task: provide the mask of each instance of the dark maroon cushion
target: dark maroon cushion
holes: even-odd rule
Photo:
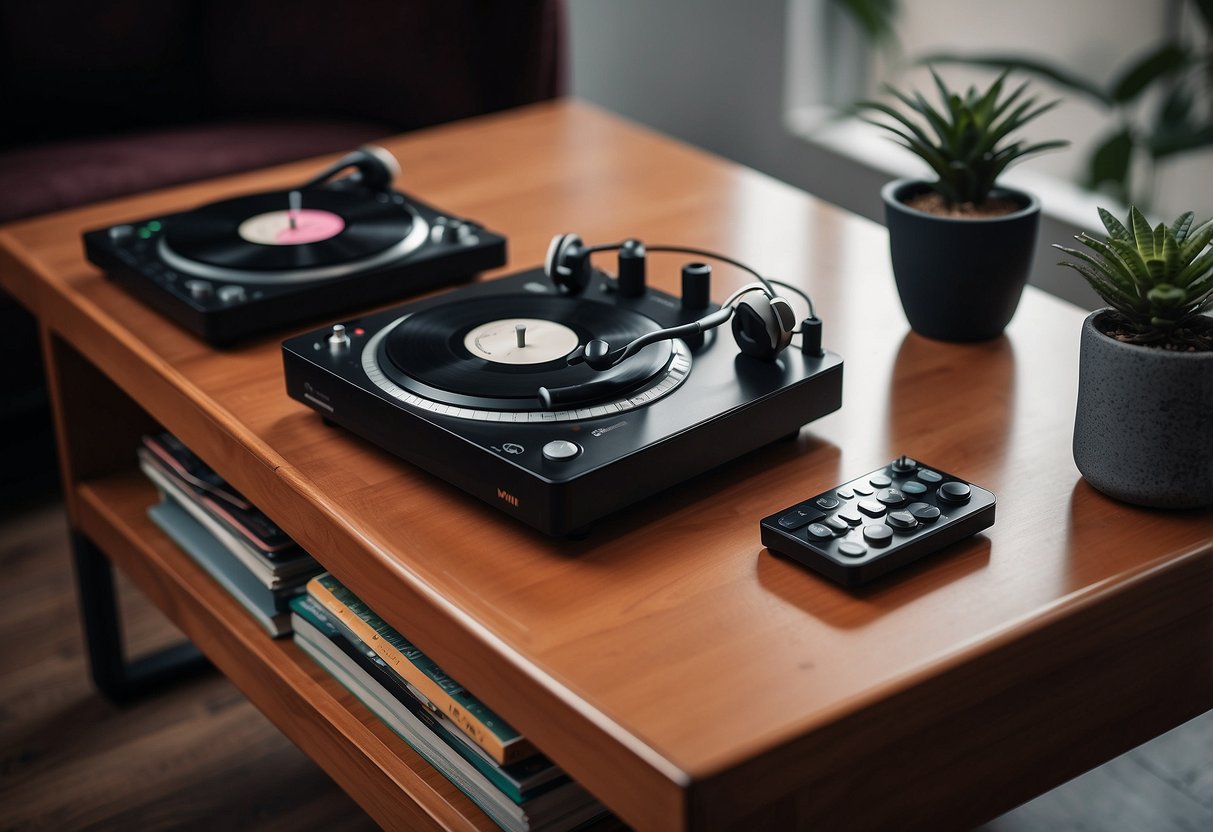
[[[369,123],[293,120],[259,120],[167,129],[120,136],[34,145],[0,152],[0,222],[143,191],[348,149],[392,132],[389,128]]]
[[[439,2],[403,2],[399,0],[368,0],[336,7],[328,0],[212,0],[207,6],[205,67],[208,98],[216,108],[239,113],[317,114],[331,117],[371,119],[405,130],[551,98],[562,90],[562,5],[554,0],[513,0],[507,3],[486,3],[475,0],[443,0]]]
[[[38,0],[34,2],[0,3],[0,146],[169,124],[202,117],[203,76],[198,71],[201,43],[196,36],[202,5],[195,0],[110,0],[86,4],[74,0]]]

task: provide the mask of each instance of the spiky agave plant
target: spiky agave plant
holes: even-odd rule
[[[1020,100],[1028,86],[1026,81],[1002,98],[1007,72],[1003,72],[983,93],[971,86],[963,97],[950,90],[932,68],[932,73],[943,107],[939,110],[932,106],[920,92],[915,90],[912,97],[887,84],[885,88],[918,118],[878,101],[860,101],[857,109],[879,112],[895,120],[895,125],[868,116],[863,119],[894,134],[902,145],[923,159],[940,179],[932,185],[949,206],[964,203],[979,205],[986,200],[997,179],[1011,162],[1031,154],[1067,146],[1069,141],[1057,140],[1028,145],[1021,141],[1004,143],[1009,134],[1057,105],[1060,99],[1037,105],[1034,96]]]
[[[1137,343],[1156,343],[1168,341],[1178,345],[1207,346],[1209,335],[1200,333],[1210,327],[1198,317],[1213,307],[1213,248],[1208,248],[1213,236],[1213,218],[1193,228],[1194,213],[1189,211],[1178,217],[1169,227],[1162,222],[1152,229],[1137,207],[1131,207],[1126,224],[1101,207],[1099,214],[1109,236],[1102,242],[1085,233],[1074,237],[1095,254],[1058,245],[1053,246],[1078,260],[1059,263],[1079,272],[1110,307],[1114,308],[1127,334],[1121,339]]]

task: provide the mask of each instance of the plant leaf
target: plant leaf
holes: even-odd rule
[[[1105,279],[1102,274],[1093,270],[1087,265],[1070,261],[1061,261],[1057,265],[1071,268],[1080,273],[1096,293],[1106,302],[1115,309],[1128,314],[1137,311],[1138,303],[1136,299],[1125,295]]]
[[[1024,58],[1017,55],[1003,55],[967,56],[954,53],[938,52],[919,59],[918,64],[961,64],[1018,70],[1033,74],[1088,97],[1105,107],[1113,107],[1114,103],[1110,95],[1103,90],[1100,85],[1059,67],[1044,62]]]
[[[1180,250],[1180,259],[1185,264],[1191,263],[1213,238],[1213,218],[1188,233]]]
[[[1145,55],[1127,69],[1111,86],[1111,96],[1114,102],[1124,104],[1130,102],[1155,81],[1177,72],[1190,65],[1192,60],[1187,50],[1173,43],[1167,43]]]
[[[1133,140],[1129,131],[1125,129],[1112,134],[1100,145],[1091,157],[1087,185],[1093,189],[1098,189],[1107,182],[1114,186],[1115,195],[1123,199],[1126,194],[1130,160],[1133,149]]]
[[[1136,248],[1142,257],[1150,257],[1154,255],[1153,233],[1143,213],[1134,206],[1131,206],[1129,214],[1130,226],[1133,233]]]
[[[1099,216],[1110,236],[1128,242],[1132,242],[1132,236],[1122,223],[1117,218],[1104,208],[1098,208]]]
[[[1092,256],[1081,250],[1066,247],[1055,243],[1053,247],[1084,261],[1104,276],[1120,292],[1130,298],[1136,297],[1136,287],[1131,275],[1126,267],[1117,260],[1100,259]]]
[[[1175,238],[1176,243],[1182,245],[1191,227],[1194,217],[1194,212],[1188,211],[1179,216],[1171,226],[1171,231]]]

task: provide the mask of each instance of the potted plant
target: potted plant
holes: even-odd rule
[[[1187,508],[1213,505],[1213,318],[1206,314],[1213,306],[1213,218],[1193,228],[1193,212],[1183,214],[1169,227],[1162,223],[1152,229],[1140,211],[1131,207],[1126,224],[1100,208],[1108,236],[1103,242],[1083,233],[1075,238],[1092,252],[1054,246],[1076,259],[1060,263],[1078,271],[1109,306],[1086,317],[1081,334],[1079,390],[1073,444],[1075,462],[1084,478],[1097,489],[1118,499],[1144,506]]]
[[[909,113],[876,101],[861,102],[858,108],[891,117],[893,124],[874,118],[865,119],[893,133],[895,140],[923,159],[938,177],[936,181],[899,179],[882,188],[894,274],[903,309],[912,328],[924,336],[948,341],[973,341],[1000,335],[1015,312],[1034,257],[1040,208],[1038,199],[1026,192],[998,186],[997,179],[1010,163],[1029,155],[1069,144],[1063,140],[1031,144],[1007,139],[1010,134],[1060,102],[1036,103],[1036,98],[1024,97],[1027,81],[1004,96],[1005,71],[983,93],[972,87],[962,96],[951,91],[932,69],[942,108],[936,109],[918,91],[912,97],[886,85]]]

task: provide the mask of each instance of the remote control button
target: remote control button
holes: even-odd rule
[[[901,487],[902,491],[907,494],[912,494],[916,495],[925,493],[927,489],[923,483],[911,480],[904,483]]]
[[[821,539],[827,539],[835,536],[835,531],[829,527],[820,523],[813,523],[809,525],[807,530],[809,535]]]
[[[822,517],[822,513],[812,510],[798,507],[794,508],[787,512],[777,520],[777,525],[789,531],[793,531],[818,520]]]
[[[848,508],[838,513],[837,516],[852,526],[858,526],[862,521],[862,519],[858,512],[850,508]]]
[[[892,484],[892,480],[888,477],[882,474],[877,474],[869,477],[869,483],[876,488],[887,488]]]
[[[815,500],[815,505],[819,508],[826,510],[831,510],[838,507],[840,503],[838,499],[830,495],[823,495]]]
[[[543,456],[547,459],[551,461],[561,462],[570,460],[581,454],[582,448],[577,444],[567,440],[554,440],[545,444],[542,449]]]
[[[885,488],[877,493],[876,498],[880,503],[891,506],[899,505],[905,502],[905,497],[901,492],[893,488]]]
[[[849,531],[850,525],[844,520],[838,517],[831,517],[821,522],[840,534]]]
[[[942,481],[942,476],[936,472],[928,469],[922,469],[917,473],[917,477],[924,482],[929,483],[936,483]]]
[[[917,462],[907,456],[903,455],[890,464],[889,468],[896,474],[901,475],[905,475],[913,472],[917,467]]]
[[[869,496],[873,493],[872,489],[862,486],[853,486],[853,490],[855,494],[862,496]]]
[[[886,523],[892,528],[899,530],[910,530],[916,528],[918,524],[917,519],[908,511],[903,510],[891,512],[886,519]]]
[[[940,486],[937,492],[939,499],[945,502],[957,504],[965,503],[970,499],[971,491],[968,485],[964,483],[956,481],[949,481]]]
[[[872,524],[864,527],[863,532],[864,539],[870,544],[876,546],[883,546],[888,544],[892,537],[892,530],[887,525],[881,524]]]
[[[845,541],[839,544],[838,549],[839,553],[845,556],[852,557],[859,557],[867,553],[867,547],[860,543],[853,541]]]
[[[910,505],[905,509],[920,522],[925,523],[933,522],[939,518],[941,514],[940,510],[936,507],[924,502],[917,502]]]
[[[859,510],[872,517],[878,517],[883,516],[886,510],[885,506],[878,502],[873,500],[863,500],[858,505]]]
[[[843,500],[849,500],[854,497],[854,493],[849,489],[839,489],[835,492],[837,496]]]

